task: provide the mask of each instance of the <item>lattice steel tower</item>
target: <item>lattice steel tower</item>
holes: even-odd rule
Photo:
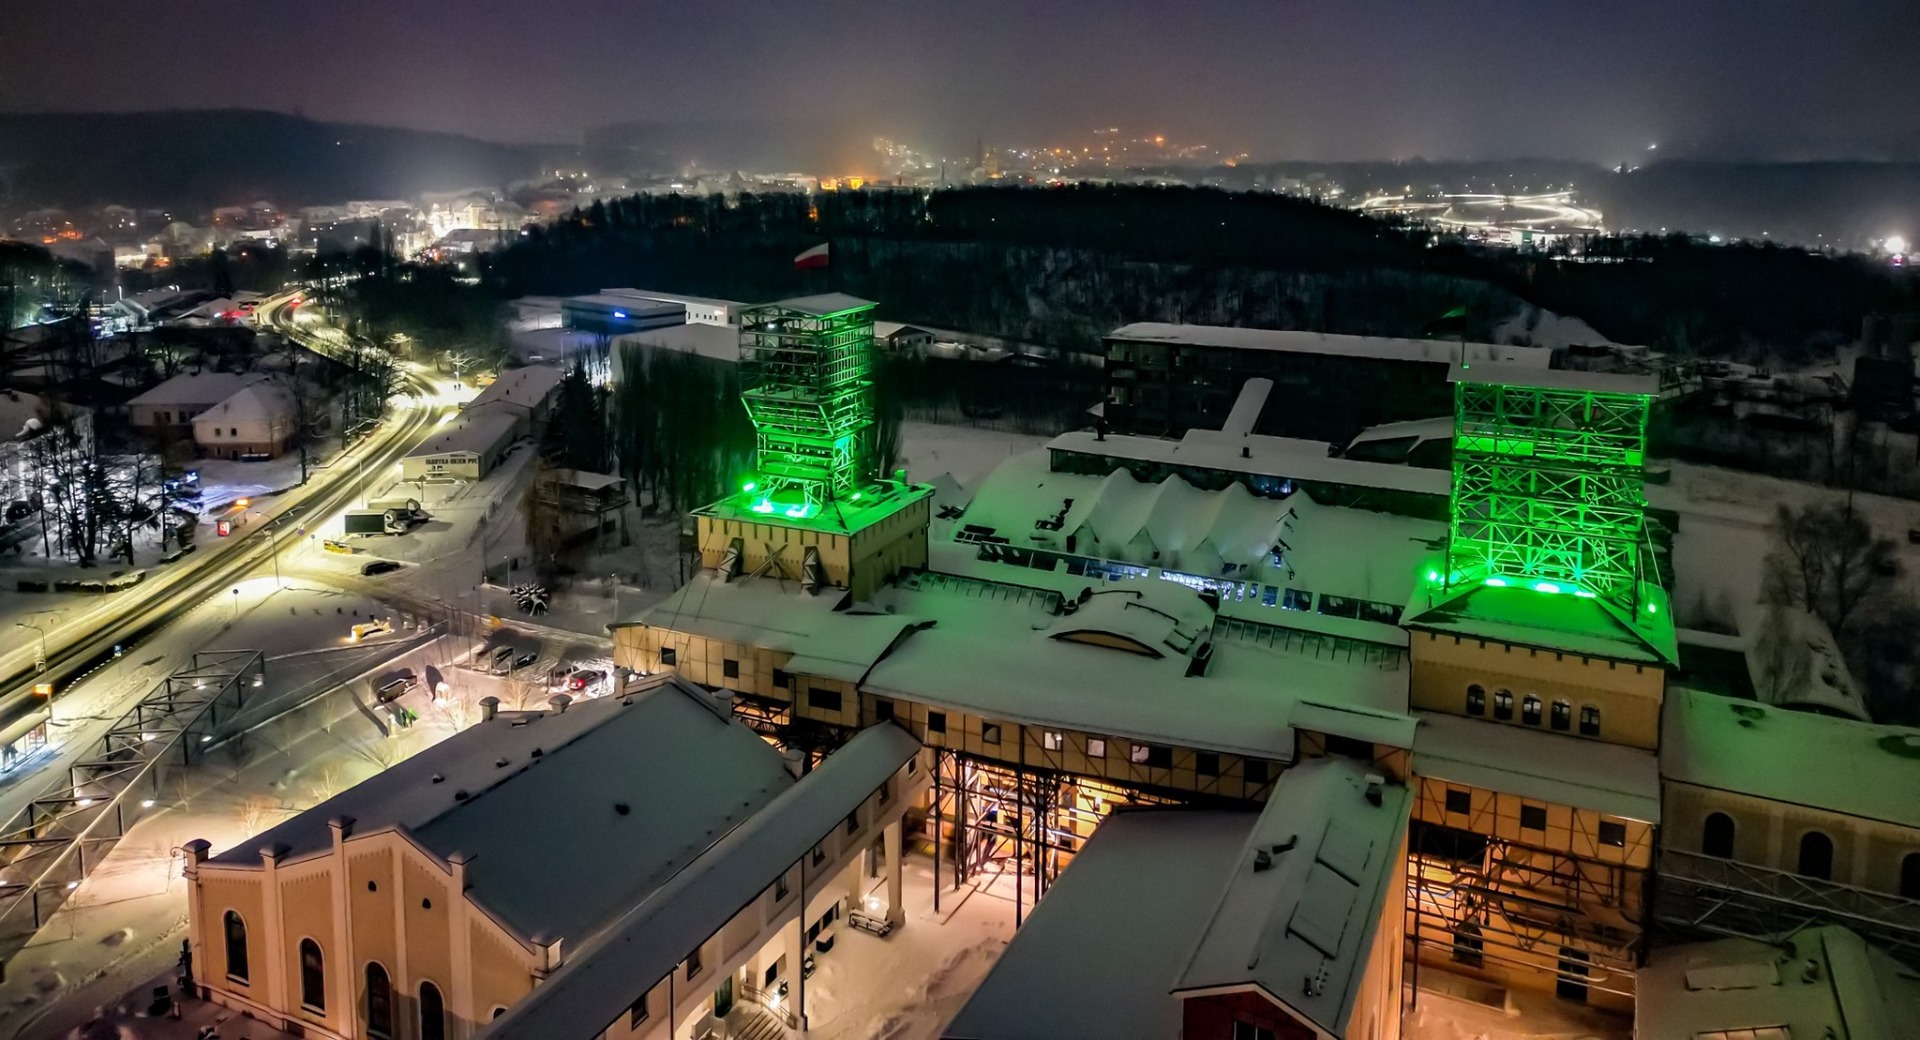
[[[1645,518],[1644,469],[1648,418],[1656,386],[1638,377],[1552,371],[1519,372],[1494,366],[1455,370],[1456,419],[1452,477],[1452,503],[1445,584],[1514,585],[1602,600],[1637,625],[1656,623],[1648,615],[1657,611],[1657,576],[1648,574],[1652,561]]]
[[[876,304],[838,293],[783,301],[743,310],[740,346],[745,408],[756,429],[757,473],[747,487],[753,512],[802,519],[815,516],[834,502],[855,497],[874,480],[872,452],[874,347],[872,313]]]

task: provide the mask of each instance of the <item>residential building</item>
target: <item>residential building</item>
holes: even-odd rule
[[[218,458],[275,457],[287,450],[298,433],[296,426],[297,404],[290,392],[275,382],[263,379],[246,385],[210,408],[194,416],[191,423],[195,442],[203,454]]]
[[[127,401],[130,425],[152,434],[167,429],[181,437],[189,436],[194,418],[243,389],[267,378],[257,373],[206,372],[180,373]]]
[[[900,323],[875,321],[873,334],[876,346],[884,354],[914,356],[923,355],[932,348],[935,338],[933,333],[925,329]]]
[[[565,298],[561,303],[565,323],[569,328],[611,336],[686,323],[686,307],[678,303],[609,292]]]
[[[1656,949],[1640,972],[1634,1023],[1635,1040],[1860,1040],[1920,1036],[1920,976],[1840,925],[1823,925],[1796,931],[1772,943],[1734,937]]]
[[[216,853],[204,840],[188,843],[188,945],[200,995],[292,1033],[348,1040],[539,1036],[675,1037],[770,1013],[806,1015],[802,954],[820,925],[884,902],[881,920],[900,918],[900,817],[924,780],[915,742],[896,727],[875,727],[804,774],[703,690],[663,676],[575,705],[561,695],[548,712],[501,712],[489,701],[476,725],[234,848]]]

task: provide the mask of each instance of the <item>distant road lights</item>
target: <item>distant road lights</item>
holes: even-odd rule
[[[1882,241],[1883,251],[1889,254],[1896,255],[1905,254],[1908,250],[1907,240],[1901,235],[1891,235]]]

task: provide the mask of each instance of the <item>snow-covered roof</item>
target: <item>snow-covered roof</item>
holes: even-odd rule
[[[1181,1002],[1169,993],[1257,818],[1250,812],[1153,809],[1116,812],[1106,818],[1058,879],[943,1034],[954,1040],[1054,1040],[1066,1037],[1099,1037],[1105,1040],[1161,1040],[1181,1034]]]
[[[599,295],[604,296],[659,301],[675,304],[730,308],[737,308],[745,305],[737,301],[675,293],[631,288],[605,288]]]
[[[1454,432],[1455,419],[1449,415],[1432,418],[1402,421],[1377,425],[1362,430],[1349,441],[1344,450],[1349,451],[1357,445],[1381,441],[1412,439],[1416,441],[1432,439],[1452,439]]]
[[[1413,801],[1406,786],[1381,784],[1377,803],[1368,794],[1368,768],[1338,756],[1303,763],[1283,773],[1233,866],[1224,892],[1175,986],[1176,992],[1251,985],[1333,1036],[1345,1036],[1385,902],[1402,897],[1400,847]]]
[[[0,440],[21,440],[38,433],[48,421],[47,417],[54,406],[46,399],[37,395],[12,389],[0,390]]]
[[[730,363],[738,363],[740,332],[737,327],[698,323],[681,325],[673,325],[621,335],[614,340],[616,353],[620,344],[634,343],[655,348],[690,354]]]
[[[1265,407],[1274,385],[1272,380],[1262,377],[1254,377],[1244,382],[1219,432],[1231,437],[1241,437],[1251,434]]]
[[[1867,1040],[1920,1036],[1920,977],[1843,926],[1825,925],[1797,931],[1778,944],[1739,938],[1656,948],[1636,975],[1634,1036],[1640,1040],[1696,1040],[1701,1037],[1751,1038],[1755,1040]]]
[[[537,406],[551,394],[564,378],[564,372],[557,367],[544,365],[530,365],[501,372],[493,383],[482,389],[467,408],[480,407],[491,404],[509,404],[523,409]]]
[[[1615,610],[1600,599],[1566,594],[1549,594],[1518,586],[1475,585],[1462,589],[1419,588],[1403,622],[1410,627],[1643,665],[1665,665],[1676,660],[1678,644],[1672,630],[1653,626],[1644,630],[1627,624]]]
[[[1518,387],[1531,387],[1652,396],[1659,394],[1659,378],[1652,375],[1596,372],[1548,368],[1504,359],[1485,363],[1475,359],[1467,365],[1453,364],[1449,372],[1449,381]],[[1550,353],[1536,348],[1512,348],[1534,350],[1542,354]]]
[[[129,405],[171,406],[176,405],[209,407],[233,395],[243,388],[267,377],[256,373],[200,372],[179,374],[168,379],[128,401]]]
[[[1335,355],[1363,358],[1451,364],[1459,358],[1464,345],[1455,340],[1423,340],[1331,334],[1294,330],[1289,331],[1148,322],[1125,325],[1107,334],[1107,340],[1235,349]],[[1470,365],[1500,360],[1545,370],[1552,356],[1549,349],[1466,342],[1463,349]]]
[[[1450,492],[1449,473],[1331,456],[1325,443],[1301,439],[1194,429],[1180,439],[1075,431],[1059,435],[1047,444],[1048,450],[1105,458],[1137,460],[1167,466],[1184,466],[1203,470],[1445,497]]]
[[[873,332],[876,339],[887,339],[903,333],[911,335],[919,335],[932,336],[932,331],[916,326],[893,322],[876,321],[873,325]]]
[[[435,427],[429,438],[407,454],[406,459],[458,453],[484,454],[504,441],[513,438],[520,419],[508,409],[469,405],[446,425]]]
[[[578,703],[559,713],[504,712],[406,760],[212,860],[217,863],[258,865],[256,849],[278,845],[291,860],[331,852],[330,818],[351,817],[353,835],[398,827],[443,861],[457,852],[468,857],[470,896],[524,938],[581,940],[598,932],[705,852],[715,839],[763,808],[794,783],[780,754],[700,690],[676,678],[661,676],[640,692]]]
[[[651,318],[684,316],[685,310],[684,304],[635,296],[603,293],[566,297],[562,302],[563,308],[599,308],[625,312],[625,316],[631,318],[646,317]]]
[[[261,381],[245,386],[194,418],[193,425],[235,422],[276,422],[289,419],[295,411],[295,402],[291,394],[284,388],[269,382]]]
[[[1915,798],[1913,777],[1920,768],[1920,728],[1880,725],[1792,710],[1690,689],[1670,689],[1664,701],[1660,769],[1665,779],[1911,827],[1920,827],[1920,798]]]
[[[1815,615],[1802,609],[1779,604],[1756,604],[1738,614],[1741,630],[1748,638],[1733,640],[1744,656],[1754,691],[1762,701],[1786,708],[1821,712],[1867,721],[1871,720],[1861,691],[1850,672],[1828,625]]]
[[[878,305],[874,302],[843,293],[834,292],[786,299],[767,305],[816,316],[825,316],[858,309],[870,309]]]
[[[921,745],[900,727],[884,724],[867,728],[802,778],[709,844],[702,842],[692,864],[629,909],[598,938],[578,951],[506,1015],[482,1028],[475,1036],[487,1040],[598,1036],[703,942],[723,929],[731,918],[832,831],[917,753]],[[629,865],[615,853],[606,858],[588,856],[583,864],[607,874],[625,874]]]
[[[1140,483],[1122,468],[1104,476],[1050,471],[1045,450],[1013,457],[993,470],[975,494],[955,530],[976,535],[987,529],[1015,546],[1065,553],[1086,556],[1216,578],[1256,581],[1323,594],[1401,605],[1413,594],[1416,577],[1445,532],[1444,523],[1358,509],[1323,505],[1298,492],[1282,500],[1258,497],[1236,483],[1214,492],[1197,489],[1175,474],[1153,484]],[[1059,518],[1057,530],[1035,526]],[[1284,543],[1281,562],[1272,553]]]
[[[1660,822],[1660,762],[1654,753],[1596,740],[1433,712],[1417,711],[1418,727],[1414,735],[1414,770],[1420,775],[1648,823]]]

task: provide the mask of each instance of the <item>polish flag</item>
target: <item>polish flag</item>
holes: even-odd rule
[[[796,256],[794,262],[796,270],[802,270],[827,267],[829,262],[829,244],[823,243],[806,250]]]

